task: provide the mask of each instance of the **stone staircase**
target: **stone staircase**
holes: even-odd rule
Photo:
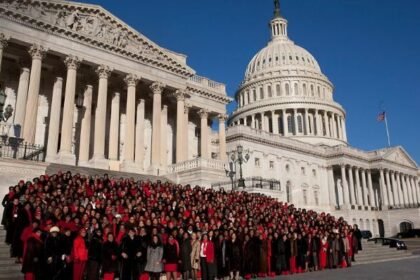
[[[133,178],[136,180],[140,180],[144,181],[150,179],[153,183],[159,180],[163,182],[170,181],[166,178],[162,176],[158,176],[145,174],[141,174],[124,172],[107,170],[84,167],[65,165],[52,163],[46,168],[46,173],[50,175],[58,173],[60,171],[64,173],[70,171],[73,175],[77,173],[94,176],[95,175],[103,176],[105,173],[109,175],[110,178],[114,177],[117,178],[123,177],[124,178]]]
[[[10,258],[10,247],[4,243],[5,235],[6,231],[2,228],[0,228],[0,279],[3,280],[7,279],[8,280],[19,280],[23,279],[23,275],[21,272],[21,266],[20,264],[16,264],[14,263],[15,259]]]
[[[357,265],[375,263],[391,261],[404,259],[408,259],[420,257],[420,256],[414,255],[412,253],[409,246],[408,247],[409,250],[398,250],[395,248],[391,248],[387,245],[383,246],[379,243],[375,244],[373,241],[369,241],[363,240],[362,245],[363,250],[358,253],[355,257],[356,262],[353,263],[353,265]]]

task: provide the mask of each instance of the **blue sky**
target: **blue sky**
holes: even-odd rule
[[[387,112],[392,145],[402,145],[420,165],[420,0],[281,0],[282,13],[289,22],[289,37],[299,45],[311,52],[318,61],[323,71],[335,85],[335,100],[344,106],[347,113],[347,133],[351,145],[366,150],[371,150],[383,147],[387,144],[384,124],[376,121],[382,103]],[[245,69],[249,61],[258,50],[265,46],[269,38],[268,23],[272,16],[273,8],[273,0],[157,0],[151,1],[141,0],[90,0],[85,2],[99,4],[161,46],[187,55],[189,65],[195,69],[197,73],[227,84],[228,94],[232,97],[243,77]],[[231,112],[237,104],[233,103],[228,108]]]

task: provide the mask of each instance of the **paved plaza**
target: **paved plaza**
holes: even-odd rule
[[[420,258],[414,258],[412,259],[379,263],[362,265],[356,265],[350,268],[344,269],[331,270],[288,276],[282,277],[278,279],[294,279],[292,280],[309,279],[314,280],[319,279],[326,280],[330,279],[333,280],[337,279],[370,280],[396,279],[401,280],[416,280],[420,279]]]

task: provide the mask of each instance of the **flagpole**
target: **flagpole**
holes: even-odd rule
[[[388,143],[388,147],[390,147],[391,146],[390,137],[388,126],[387,118],[387,114],[385,112],[384,116],[385,114],[384,118],[386,130]]]

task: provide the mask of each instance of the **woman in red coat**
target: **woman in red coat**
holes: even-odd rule
[[[321,240],[319,256],[319,266],[321,270],[325,269],[327,265],[327,258],[329,247],[328,239],[327,236],[323,236]]]
[[[83,278],[84,273],[86,264],[88,257],[88,252],[84,238],[86,237],[86,228],[85,230],[84,228],[80,230],[79,234],[75,239],[73,243],[73,258],[74,262],[73,269],[73,280],[82,280]]]

